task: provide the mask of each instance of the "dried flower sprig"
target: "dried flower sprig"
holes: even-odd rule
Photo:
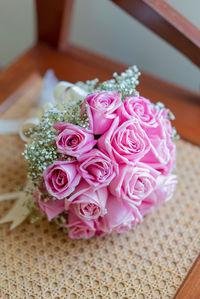
[[[86,113],[80,114],[82,102],[80,100],[76,105],[72,105],[70,102],[60,107],[60,105],[56,105],[44,112],[40,124],[29,130],[27,134],[31,136],[31,143],[25,145],[26,148],[23,154],[29,165],[29,175],[33,181],[37,181],[42,175],[45,169],[51,164],[55,161],[62,158],[62,154],[58,154],[55,143],[56,136],[58,132],[53,128],[54,124],[58,122],[66,122],[78,125],[88,129],[88,119]],[[64,159],[67,159],[66,155]],[[72,159],[69,156],[68,159]]]
[[[49,110],[45,111],[44,115],[42,117],[40,124],[29,130],[28,134],[31,136],[31,143],[25,145],[26,148],[23,154],[25,158],[28,162],[29,168],[29,174],[34,183],[38,179],[42,176],[43,171],[52,163],[59,158],[59,154],[57,153],[56,146],[53,141],[55,140],[57,132],[53,129],[53,125],[57,122],[61,121],[65,121],[66,110],[61,111],[54,107]]]
[[[99,83],[99,79],[87,80],[86,83],[80,82],[77,83],[78,85],[89,93],[99,92],[104,91],[111,91],[115,90],[116,91],[122,95],[122,102],[125,98],[125,97],[133,95],[138,96],[139,94],[140,93],[136,90],[136,86],[140,83],[138,79],[141,74],[138,69],[135,65],[130,67],[125,71],[120,74],[114,73],[113,74],[113,78],[109,80]]]

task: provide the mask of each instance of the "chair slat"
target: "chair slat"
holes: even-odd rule
[[[51,0],[36,0],[37,27],[37,34],[39,42],[44,42],[60,50],[66,50],[68,43],[69,34],[70,26],[72,11],[74,0],[57,0],[59,1]]]
[[[144,25],[169,43],[186,56],[195,64],[200,67],[200,30],[196,27],[178,12],[169,4],[163,0],[111,0]]]

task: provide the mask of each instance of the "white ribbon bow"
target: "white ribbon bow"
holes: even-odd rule
[[[43,81],[43,85],[37,105],[37,117],[31,117],[25,120],[24,119],[8,120],[0,120],[0,135],[15,134],[19,134],[20,138],[25,142],[29,142],[29,138],[25,135],[25,131],[29,128],[39,124],[40,122],[40,117],[43,111],[47,109],[54,104],[61,104],[69,101],[75,103],[81,99],[83,99],[87,96],[87,92],[81,88],[69,82],[59,82],[59,83],[52,70],[48,70],[45,75]],[[0,220],[0,224],[11,222],[13,223],[10,227],[11,230],[23,222],[30,214],[30,210],[27,205],[27,200],[35,200],[32,198],[28,198],[26,192],[13,192],[1,195],[0,196],[0,201],[17,199],[17,200],[6,216]],[[25,190],[31,182],[29,181],[24,188]]]

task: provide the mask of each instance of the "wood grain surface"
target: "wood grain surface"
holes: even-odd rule
[[[200,254],[195,263],[189,272],[186,278],[183,282],[181,286],[175,296],[174,299],[199,299],[200,297]]]
[[[68,41],[70,30],[71,19],[74,0],[61,0],[57,1],[53,0],[48,0],[48,4],[46,0],[35,0],[36,7],[37,23],[37,36],[38,40],[46,43],[60,50],[65,50],[68,45]]]

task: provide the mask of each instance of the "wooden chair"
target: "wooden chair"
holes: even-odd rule
[[[0,103],[6,99],[20,86],[30,77],[37,73],[43,75],[47,69],[51,68],[55,70],[56,74],[60,79],[74,82],[80,80],[85,80],[97,77],[101,80],[108,79],[114,71],[121,72],[126,66],[119,63],[77,47],[68,43],[70,24],[74,0],[36,0],[37,21],[38,37],[37,44],[30,49],[25,53],[14,63],[7,69],[0,74]],[[123,9],[188,57],[196,65],[200,66],[200,31],[163,0],[112,0]],[[199,95],[195,93],[169,83],[147,74],[143,73],[140,80],[140,85],[139,89],[141,94],[151,99],[160,100],[175,113],[176,117],[175,125],[181,137],[194,143],[200,145],[200,106]],[[200,298],[200,288],[193,286],[200,284],[200,257],[199,257],[175,297],[178,299],[189,298]],[[14,99],[9,98],[8,104]]]

